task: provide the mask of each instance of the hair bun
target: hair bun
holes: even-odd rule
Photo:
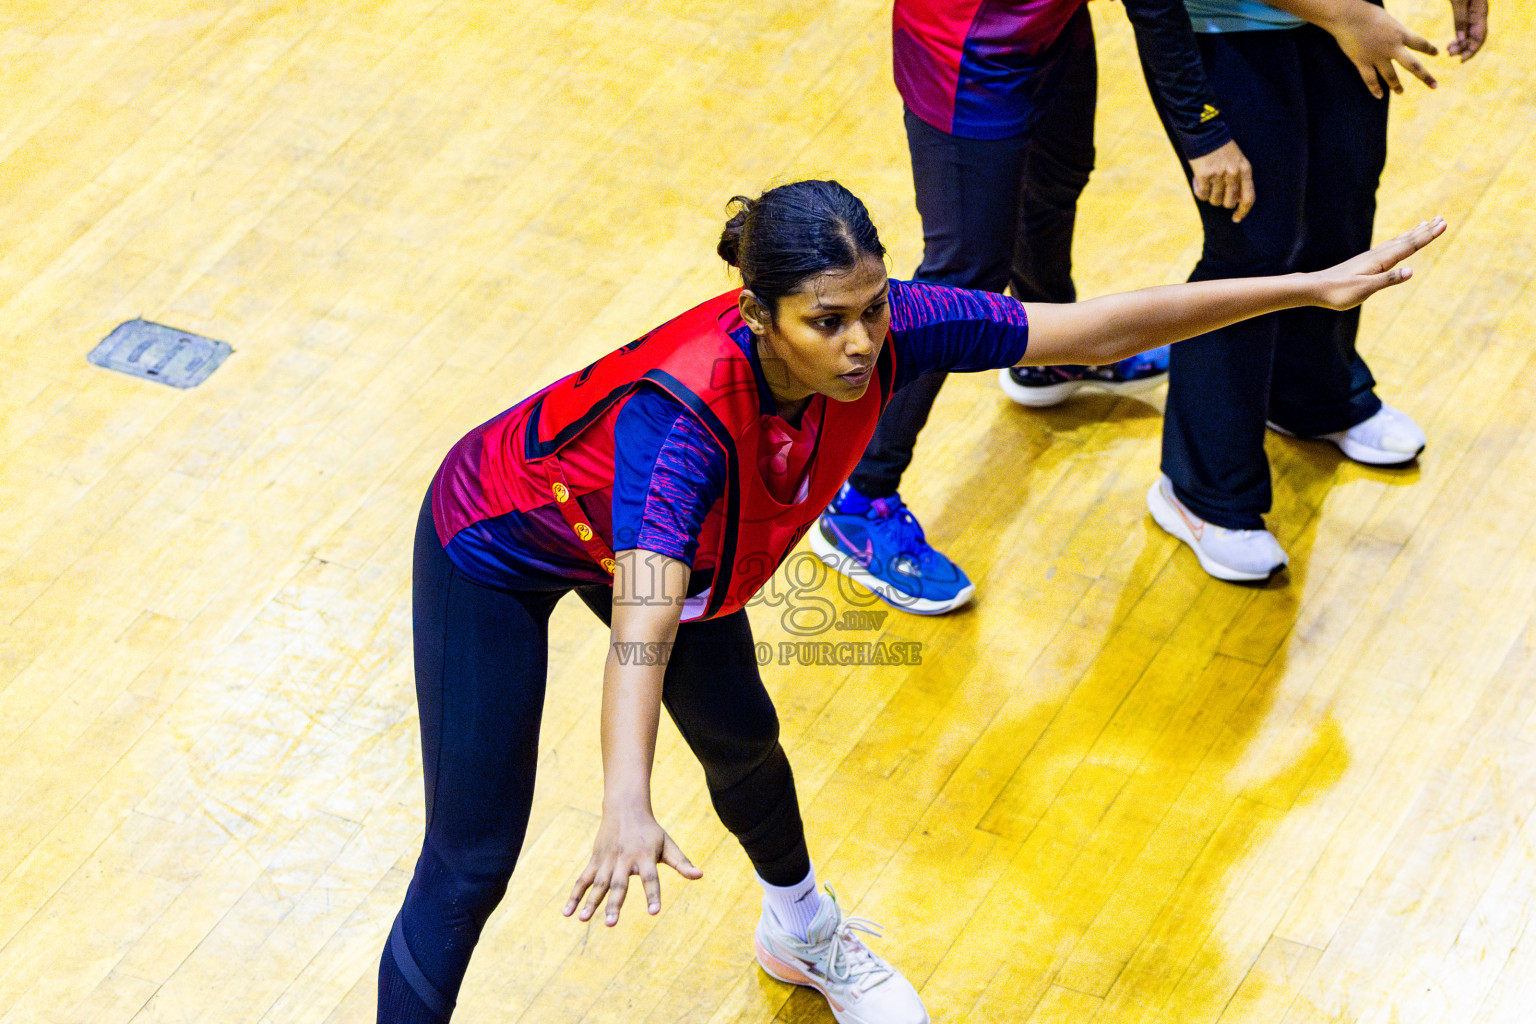
[[[733,267],[740,268],[740,259],[741,237],[749,214],[756,203],[752,198],[737,195],[728,202],[727,207],[736,206],[736,210],[724,226],[717,248],[717,252],[723,260]]]
[[[867,257],[883,261],[886,252],[861,200],[834,181],[805,180],[772,187],[755,199],[735,195],[727,205],[731,215],[722,232],[716,252],[740,273],[743,286],[773,315],[779,299],[798,290],[807,280],[823,273],[851,269]]]

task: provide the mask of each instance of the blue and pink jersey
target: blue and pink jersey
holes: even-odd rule
[[[911,112],[938,130],[966,138],[1007,138],[1029,130],[1056,68],[1070,46],[1092,46],[1091,34],[1085,39],[1067,40],[1062,48],[1053,46],[1085,0],[897,0],[893,9],[893,66],[897,88]],[[1091,31],[1085,20],[1080,31]]]
[[[625,400],[612,424],[612,484],[582,497],[582,508],[593,531],[614,550],[633,548],[659,552],[694,566],[712,514],[719,516],[727,479],[726,454],[693,413],[666,391],[644,384]],[[467,576],[483,585],[516,589],[559,589],[610,582],[554,505],[487,516],[506,484],[485,474],[482,446],[488,429],[540,397],[535,395],[468,434],[448,454],[434,482],[434,511],[438,534],[450,558]],[[890,291],[891,326],[887,342],[897,359],[893,390],[927,372],[976,371],[1012,365],[1023,357],[1029,332],[1023,306],[1004,295],[892,280]],[[778,417],[748,329],[742,325],[729,335],[751,363],[768,435],[758,463],[765,485],[783,502],[793,502],[819,445],[837,443],[817,433],[819,395],[796,424]],[[583,458],[580,444],[565,449],[566,460]],[[693,586],[708,586],[707,574],[700,574]]]
[[[1093,60],[1094,39],[1084,0],[895,0],[893,10],[893,67],[896,86],[908,110],[930,126],[957,137],[983,140],[1012,138],[1030,131],[1053,93],[1060,72],[1070,62]],[[1232,139],[1211,97],[1183,0],[1124,0],[1124,8],[1135,30],[1138,49],[1151,86],[1157,91],[1184,158],[1191,159],[1209,153]]]

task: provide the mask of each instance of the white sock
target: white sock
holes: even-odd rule
[[[785,887],[771,885],[761,878],[757,878],[764,891],[764,907],[782,927],[803,941],[807,939],[809,925],[821,908],[822,898],[817,886],[813,867],[801,882]]]

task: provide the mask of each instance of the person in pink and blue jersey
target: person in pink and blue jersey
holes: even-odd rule
[[[924,253],[914,280],[998,292],[1031,302],[1072,302],[1076,297],[1071,261],[1076,205],[1093,169],[1097,71],[1093,30],[1084,0],[896,0],[893,11],[893,66],[900,95],[924,237]],[[811,547],[826,563],[902,611],[943,614],[969,602],[975,588],[964,570],[929,544],[918,520],[899,497],[900,482],[945,376],[935,373],[917,380],[893,398],[862,461],[810,539]],[[1150,88],[1170,117],[1198,199],[1241,220],[1254,196],[1247,164],[1206,87],[1199,54],[1181,0],[1125,0],[1140,52],[1153,72]],[[998,372],[1004,392],[1030,408],[1055,405],[1085,386],[1125,395],[1156,387],[1166,378],[1166,348],[1110,364],[1009,367]],[[876,552],[870,559],[856,557],[868,546]]]

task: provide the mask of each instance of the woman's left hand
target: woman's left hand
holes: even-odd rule
[[[1370,250],[1331,268],[1306,275],[1315,289],[1315,304],[1336,310],[1343,310],[1355,307],[1380,290],[1401,283],[1411,276],[1410,268],[1400,265],[1402,261],[1426,246],[1446,229],[1444,217],[1437,216]]]
[[[1234,140],[1230,140],[1216,150],[1188,161],[1192,173],[1191,186],[1195,197],[1200,201],[1233,210],[1232,223],[1240,223],[1247,215],[1255,201],[1252,167]]]
[[[1368,3],[1359,2],[1340,5],[1338,15],[1319,24],[1333,35],[1343,52],[1353,63],[1369,91],[1378,99],[1384,96],[1383,85],[1396,94],[1404,91],[1395,66],[1399,65],[1430,88],[1437,87],[1437,81],[1415,54],[1437,55],[1438,49],[1427,40],[1408,29],[1382,8]]]

